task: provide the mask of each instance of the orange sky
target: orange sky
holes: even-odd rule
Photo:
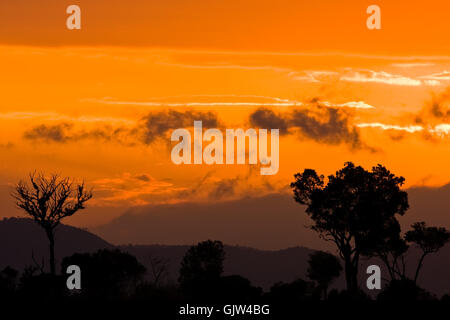
[[[15,182],[35,169],[81,178],[95,188],[95,196],[91,203],[91,214],[73,218],[76,224],[91,225],[107,222],[131,206],[182,201],[217,201],[274,192],[285,192],[293,174],[309,166],[329,175],[349,160],[367,167],[381,162],[395,173],[406,177],[408,187],[416,185],[440,186],[450,182],[450,92],[449,5],[447,1],[408,2],[404,1],[376,1],[382,12],[382,30],[368,31],[365,25],[367,1],[290,1],[29,1],[3,1],[0,5],[0,85],[2,94],[0,104],[0,182],[3,202],[10,201],[7,192]],[[175,166],[170,160],[170,136],[174,119],[169,116],[169,110],[175,110],[187,119],[189,111],[204,114],[212,111],[219,124],[227,128],[252,127],[251,114],[263,107],[280,119],[293,119],[295,111],[308,118],[308,126],[291,120],[289,131],[280,137],[280,169],[277,175],[262,178],[257,168],[249,166]],[[65,6],[77,2],[82,10],[82,31],[65,30]],[[2,217],[16,213],[9,202],[2,205]],[[232,186],[219,195],[211,191],[219,186]],[[340,116],[335,123],[329,119],[331,109]],[[158,125],[168,126],[168,131],[152,131]],[[356,145],[350,142],[350,136],[359,140]]]

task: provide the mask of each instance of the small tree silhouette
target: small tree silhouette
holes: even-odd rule
[[[404,182],[404,177],[397,177],[383,166],[379,165],[369,171],[348,161],[344,167],[333,175],[329,175],[327,184],[325,184],[324,175],[318,176],[315,170],[307,169],[302,173],[295,174],[295,181],[290,184],[294,192],[294,199],[301,204],[307,206],[306,212],[314,222],[312,229],[318,232],[323,239],[334,242],[344,263],[347,290],[353,293],[358,290],[357,276],[360,256],[372,256],[377,248],[395,233],[400,233],[400,227],[395,215],[403,215],[408,208],[407,193],[399,189]]]
[[[317,282],[318,286],[322,292],[324,299],[327,299],[328,288],[332,281],[339,276],[342,270],[342,267],[338,258],[335,256],[326,252],[321,251],[317,251],[309,255],[307,274],[308,278],[313,281]]]
[[[414,280],[415,285],[416,283],[425,258],[428,254],[435,253],[441,249],[450,239],[450,234],[445,228],[441,227],[427,227],[425,222],[417,222],[412,225],[412,230],[406,232],[405,237],[406,241],[413,243],[419,247],[422,251],[415,273]]]
[[[179,281],[181,288],[184,292],[193,296],[199,294],[203,296],[208,294],[208,290],[219,280],[223,270],[223,262],[225,255],[223,245],[221,241],[214,241],[208,240],[199,243],[189,249],[183,258],[180,270]]]
[[[149,271],[152,285],[156,287],[160,286],[163,281],[169,276],[169,260],[167,259],[150,254],[148,257],[149,262],[150,266],[150,270]]]
[[[29,183],[21,181],[16,185],[15,190],[12,194],[16,201],[16,206],[22,209],[29,215],[44,229],[49,241],[50,261],[50,270],[52,275],[55,275],[55,256],[54,252],[55,238],[55,229],[63,218],[74,215],[77,211],[85,208],[84,205],[92,196],[92,192],[85,190],[84,183],[80,184],[74,185],[74,181],[69,178],[63,178],[56,174],[47,177],[42,174],[33,173],[29,175]]]

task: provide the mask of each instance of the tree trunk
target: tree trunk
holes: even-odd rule
[[[353,283],[352,270],[352,264],[350,259],[345,259],[344,264],[345,262],[345,268],[344,266],[345,271],[346,287],[347,291],[351,292],[353,287],[352,281]]]
[[[354,263],[351,258],[347,258],[344,260],[345,264],[345,268],[344,266],[345,272],[346,284],[346,288],[349,293],[353,293],[357,292],[358,288],[358,282],[357,278],[358,268],[357,263],[355,267]]]
[[[424,259],[426,255],[426,253],[423,253],[418,263],[418,266],[417,266],[414,278],[414,283],[417,284],[417,282],[420,270],[422,267]]]
[[[50,271],[53,276],[56,274],[55,269],[55,263],[54,244],[54,235],[53,230],[50,230],[46,232],[49,240],[50,260],[49,258],[50,266]]]

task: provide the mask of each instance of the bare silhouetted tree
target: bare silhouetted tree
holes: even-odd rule
[[[33,173],[29,175],[29,182],[21,181],[16,185],[15,190],[12,194],[16,201],[16,206],[22,209],[29,215],[45,230],[49,242],[50,260],[50,271],[53,276],[55,273],[55,256],[54,252],[55,238],[55,229],[63,218],[74,215],[77,211],[85,208],[84,203],[92,198],[92,192],[85,190],[84,182],[76,185],[72,179],[65,177],[61,177],[57,174],[53,174],[48,177],[41,173]]]
[[[157,287],[167,278],[169,274],[169,270],[168,266],[169,264],[169,260],[167,259],[150,254],[148,258],[149,258],[150,268],[150,274],[152,282],[152,284],[156,287]]]

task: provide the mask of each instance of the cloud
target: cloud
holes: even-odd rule
[[[429,75],[421,76],[420,78],[435,80],[444,81],[450,80],[450,71],[442,71],[444,72],[436,73]]]
[[[392,125],[375,122],[376,123],[363,123],[357,124],[358,127],[363,128],[368,128],[366,127],[375,128],[379,128],[383,130],[388,130],[405,131],[410,133],[419,132],[425,129],[421,126],[417,126],[412,125],[408,126],[404,126]]]
[[[0,119],[15,120],[38,119],[44,121],[53,121],[72,122],[95,123],[99,122],[112,123],[119,123],[128,124],[132,123],[132,120],[124,118],[110,117],[87,116],[73,117],[66,115],[58,113],[52,112],[8,112],[4,113],[0,113]]]
[[[279,128],[281,134],[290,134],[297,133],[302,137],[313,140],[320,143],[335,145],[342,143],[348,144],[353,148],[360,148],[364,147],[357,129],[350,123],[352,115],[344,109],[325,107],[321,106],[317,101],[313,100],[309,107],[302,109],[298,108],[282,113],[278,113],[266,108],[260,108],[250,114],[249,119],[251,125],[262,128],[274,129]]]
[[[44,125],[46,124],[39,125],[29,130],[24,133],[24,138],[31,140],[42,140],[50,142],[57,142],[62,143],[67,141],[72,138],[68,135],[68,131],[74,126],[68,123],[62,123],[55,125]]]
[[[444,123],[446,124],[441,124],[437,125],[432,129],[430,129],[430,133],[431,132],[438,135],[438,136],[442,136],[450,134],[450,123]]]
[[[287,134],[289,129],[289,119],[279,114],[276,114],[273,110],[266,108],[259,108],[251,113],[249,117],[250,123],[252,126],[256,126],[261,128],[270,129],[274,128],[275,129],[279,129],[280,134]]]
[[[95,180],[90,183],[94,186],[95,198],[94,205],[98,205],[119,206],[123,205],[132,206],[145,205],[149,204],[154,200],[166,197],[180,191],[181,189],[174,186],[173,183],[167,181],[159,180],[147,174],[133,174],[126,172],[114,178],[104,178]]]
[[[131,146],[139,143],[150,144],[159,138],[166,137],[169,130],[174,129],[192,127],[194,120],[201,120],[204,127],[218,128],[220,125],[219,121],[215,113],[188,110],[184,111],[166,110],[165,111],[151,112],[131,125],[119,125],[113,126],[109,125],[97,126],[95,128],[83,127],[79,128],[79,123],[73,122],[64,122],[56,124],[40,124],[29,129],[24,132],[23,136],[26,140],[59,143],[75,142],[85,140],[92,140],[109,141]]]
[[[443,92],[439,94],[432,97],[431,101],[427,102],[421,110],[417,114],[413,115],[414,122],[418,124],[432,125],[436,125],[443,122],[450,122],[450,87]]]
[[[218,177],[215,170],[208,171],[204,176],[199,179],[196,184],[187,186],[184,190],[172,195],[172,199],[177,199],[183,201],[187,199],[201,201],[221,201],[248,197],[259,196],[270,193],[277,192],[286,192],[286,186],[285,181],[281,180],[277,180],[259,175],[260,166],[256,165],[252,165],[247,167],[245,172],[234,176],[224,178]]]
[[[345,81],[353,82],[380,83],[389,85],[404,86],[416,86],[427,85],[433,86],[441,84],[437,81],[433,80],[427,80],[423,81],[400,75],[391,74],[383,71],[363,70],[358,71],[353,71],[346,75],[340,77],[340,80]]]
[[[426,77],[413,78],[397,74],[393,74],[383,71],[378,71],[363,69],[355,69],[347,68],[340,72],[323,70],[324,71],[314,71],[292,72],[288,74],[294,80],[316,83],[334,80],[365,83],[379,83],[388,85],[403,86],[420,86],[424,85],[431,86],[437,86],[441,84],[438,80],[445,80],[445,75],[440,78],[438,73],[433,77],[428,78]],[[401,66],[407,66],[412,67],[414,64],[405,64]]]
[[[123,126],[117,127],[106,125],[92,129],[76,129],[74,123],[63,122],[63,123],[49,125],[45,124],[38,125],[24,132],[23,137],[28,140],[35,141],[39,141],[59,143],[75,142],[85,140],[91,140],[114,141],[119,143],[132,145],[133,143],[130,139],[135,133],[135,129],[129,128]]]
[[[293,72],[289,73],[289,76],[294,80],[304,81],[309,82],[317,83],[324,79],[325,78],[335,77],[339,75],[339,73],[334,71],[305,71],[301,72]]]
[[[362,101],[353,101],[342,103],[332,103],[325,101],[321,101],[320,104],[324,106],[334,108],[339,107],[343,107],[359,109],[374,109],[375,107]]]
[[[83,101],[105,104],[112,105],[129,105],[138,106],[161,107],[170,107],[174,108],[181,107],[215,107],[219,106],[224,107],[237,107],[248,106],[252,107],[257,106],[276,106],[285,107],[302,105],[302,103],[298,101],[273,97],[256,96],[246,95],[241,96],[225,95],[196,95],[190,97],[224,97],[228,98],[232,97],[249,98],[249,97],[258,98],[253,101],[225,101],[227,100],[219,101],[179,101],[175,102],[169,101],[122,101],[106,99],[84,99]],[[262,99],[273,100],[269,102],[265,101],[257,101]],[[168,97],[162,97],[158,99],[164,100]]]
[[[148,182],[152,179],[152,177],[146,174],[140,174],[142,175],[138,175],[137,174],[136,179],[143,181]]]
[[[123,101],[113,100],[109,98],[97,99],[82,99],[86,102],[91,102],[104,104],[117,105],[150,106],[151,107],[170,107],[174,108],[181,107],[240,107],[244,106],[255,107],[289,107],[304,106],[303,102],[286,98],[251,95],[192,95],[190,96],[181,96],[161,97],[153,99],[149,101]],[[333,103],[322,100],[321,105],[329,107],[340,107],[362,109],[371,109],[375,107],[362,101],[351,101],[343,103]],[[221,100],[207,101],[170,101],[177,97],[179,100],[197,98],[207,99],[214,98],[221,98]],[[241,101],[228,101],[231,99],[235,99],[237,98],[241,99]]]
[[[390,64],[394,67],[403,68],[411,68],[422,67],[426,67],[435,65],[434,63],[424,62],[411,62],[409,63],[396,63]]]
[[[153,112],[148,114],[143,120],[144,133],[143,134],[143,143],[150,144],[158,138],[166,136],[166,135],[169,130],[181,128],[187,128],[192,127],[195,120],[201,120],[203,127],[215,128],[219,127],[219,121],[216,114],[212,112],[205,112],[188,110],[183,112],[175,110],[166,110],[168,111]]]
[[[433,96],[431,100],[426,103],[421,110],[415,113],[407,113],[401,116],[401,120],[404,124],[406,118],[408,120],[413,124],[402,125],[394,124],[387,124],[378,122],[362,123],[357,124],[357,127],[362,128],[377,128],[386,131],[395,131],[412,134],[420,132],[423,138],[429,140],[433,140],[436,138],[446,138],[450,133],[450,88],[448,88],[443,92]],[[390,137],[397,141],[404,136],[402,135],[394,135]]]
[[[343,142],[349,144],[354,148],[358,148],[362,146],[359,134],[355,127],[351,128],[348,115],[336,109],[328,108],[320,111],[312,113],[308,110],[294,110],[290,121],[291,125],[298,128],[303,136],[314,140],[318,142],[329,144],[339,144]],[[321,119],[327,119],[324,121]]]

